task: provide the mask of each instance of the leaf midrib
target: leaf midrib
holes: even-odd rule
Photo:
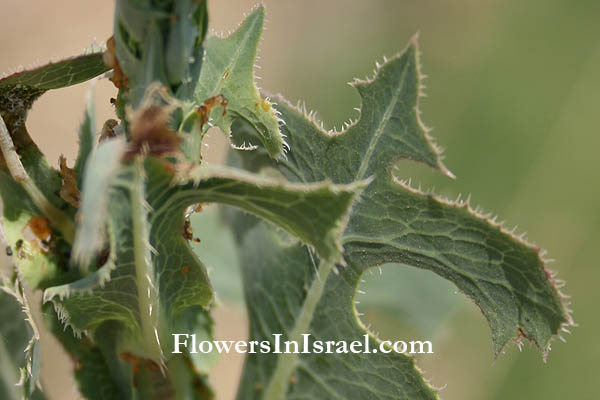
[[[301,307],[299,315],[304,317],[302,322],[297,319],[293,330],[291,336],[295,336],[300,332],[304,332],[310,325],[314,313],[314,309],[322,296],[324,287],[324,281],[326,280],[332,265],[321,265],[319,268],[319,276],[315,276],[307,295]],[[360,166],[354,181],[359,181],[363,179],[365,175],[376,146],[380,138],[383,134],[397,104],[405,83],[405,79],[408,67],[408,63],[403,67],[401,78],[392,98],[385,110],[382,118],[378,125],[375,133],[369,142],[369,146]],[[263,400],[270,400],[277,397],[287,386],[286,382],[289,378],[290,372],[296,368],[299,359],[298,354],[286,357],[280,357],[271,377],[268,387],[263,396]],[[307,311],[312,309],[312,313],[309,317]],[[358,129],[361,125],[354,126],[354,129]],[[279,380],[282,382],[274,382],[274,380]],[[345,134],[351,133],[348,130]]]
[[[150,259],[149,252],[149,243],[148,232],[146,228],[146,214],[143,203],[144,201],[143,188],[144,182],[141,176],[142,165],[138,165],[135,171],[135,181],[130,191],[130,199],[131,203],[134,247],[134,260],[138,301],[138,305],[140,316],[140,329],[149,351],[152,357],[161,362],[163,356],[161,347],[156,334],[156,314],[158,310],[153,311],[154,305],[151,299],[155,294],[156,289],[154,283],[155,276]]]
[[[247,41],[250,39],[250,34],[253,30],[258,20],[259,19],[254,19],[248,29],[243,36],[243,39],[240,46],[236,48],[234,55],[226,66],[225,71],[233,71],[233,66],[237,65],[241,56],[243,50],[245,50]],[[221,91],[224,86],[225,79],[222,73],[220,77],[217,82],[217,83],[211,91],[211,93],[216,94]],[[217,37],[213,37],[212,40],[219,41],[226,41],[230,40],[234,36],[231,36],[225,39],[220,39]],[[216,72],[219,73],[218,69]]]
[[[403,67],[400,80],[397,89],[395,90],[391,100],[385,110],[383,117],[379,123],[376,130],[369,143],[366,154],[364,156],[356,176],[356,180],[358,181],[363,179],[378,142],[380,138],[383,134],[389,122],[403,90],[406,79],[407,70],[410,63],[405,63]],[[354,129],[362,127],[359,123]]]

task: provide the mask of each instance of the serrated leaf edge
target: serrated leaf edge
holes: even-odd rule
[[[380,70],[384,68],[387,64],[399,58],[403,55],[412,47],[414,50],[419,92],[416,99],[416,103],[414,109],[414,114],[420,130],[429,145],[434,151],[436,155],[437,167],[443,174],[455,180],[455,175],[447,168],[443,162],[443,149],[437,144],[435,140],[430,134],[432,129],[426,126],[421,118],[420,103],[420,98],[425,97],[423,81],[426,76],[421,71],[421,57],[418,42],[418,34],[415,34],[410,40],[406,48],[389,58],[384,55],[382,64],[376,61],[372,76],[363,79],[357,78],[347,84],[354,88],[359,85],[367,85],[374,82],[377,78]],[[328,138],[344,134],[352,128],[357,125],[361,118],[362,112],[362,101],[360,107],[353,108],[360,114],[355,118],[343,123],[340,131],[335,127],[331,129],[326,129],[324,122],[317,117],[317,112],[307,108],[306,103],[299,100],[295,105],[280,94],[270,95],[277,101],[271,104],[276,106],[277,102],[281,102],[290,108],[301,114],[312,123],[316,130]],[[282,120],[284,126],[286,122]]]
[[[244,181],[249,184],[260,186],[279,186],[283,188],[305,192],[322,189],[327,189],[334,193],[349,192],[353,193],[353,197],[343,215],[337,222],[328,232],[326,236],[332,239],[337,250],[338,254],[328,259],[331,262],[345,267],[345,262],[343,259],[343,249],[341,237],[346,227],[350,217],[351,211],[355,203],[360,200],[360,195],[364,189],[372,182],[372,178],[370,178],[348,184],[333,184],[330,180],[314,183],[295,183],[280,179],[267,178],[234,168],[219,166],[197,166],[183,174],[180,172],[174,178],[171,185],[183,185],[192,182],[196,187],[205,179],[214,178],[233,179]],[[286,229],[273,223],[267,221],[269,224],[281,229]],[[311,243],[305,243],[307,246],[316,251]]]
[[[561,333],[570,333],[568,328],[577,326],[573,318],[573,311],[570,307],[570,297],[561,290],[565,285],[565,281],[561,280],[557,278],[558,273],[547,268],[547,265],[555,260],[546,257],[547,251],[534,243],[531,242],[527,239],[525,231],[519,234],[516,233],[517,228],[516,226],[511,229],[507,228],[504,221],[499,221],[497,216],[490,212],[484,212],[479,205],[474,207],[471,204],[471,195],[469,195],[463,200],[461,194],[454,200],[435,194],[432,189],[423,192],[420,186],[418,188],[412,187],[410,179],[399,179],[392,174],[393,182],[409,192],[421,196],[427,197],[441,204],[457,208],[461,208],[465,210],[473,216],[487,223],[509,237],[516,242],[536,252],[539,261],[543,271],[548,281],[555,290],[561,302],[562,309],[565,320],[560,326],[557,332],[545,343],[539,343],[526,336],[519,328],[515,334],[514,341],[520,351],[522,348],[521,338],[525,338],[536,346],[542,355],[543,362],[546,362],[553,340],[557,338],[564,342],[566,341]],[[507,342],[494,356],[495,360],[502,353],[508,344]]]
[[[0,286],[0,290],[1,290],[15,298],[17,302],[21,305],[21,310],[25,315],[25,320],[31,327],[33,333],[24,351],[26,354],[26,365],[21,371],[20,379],[16,384],[16,386],[24,387],[27,378],[29,377],[33,378],[32,364],[33,352],[33,348],[36,342],[39,342],[40,338],[39,330],[32,313],[30,305],[19,278],[12,280],[10,280],[4,277]],[[33,384],[41,390],[42,386],[38,376]]]
[[[2,87],[4,79],[12,78],[23,73],[33,72],[59,63],[66,62],[82,57],[98,54],[103,54],[106,50],[106,45],[98,44],[94,41],[90,46],[84,49],[83,53],[77,55],[64,58],[52,58],[45,63],[32,62],[26,66],[20,65],[15,68],[9,68],[8,72],[4,72],[0,73],[0,87]]]
[[[259,36],[256,53],[252,68],[253,73],[252,78],[253,85],[257,92],[259,98],[271,108],[278,127],[278,132],[281,142],[282,153],[284,156],[289,146],[285,140],[285,136],[280,129],[285,123],[281,118],[278,110],[274,107],[275,103],[272,102],[269,96],[262,96],[263,92],[259,86],[257,81],[261,79],[257,72],[260,67],[258,63],[260,59],[261,44],[263,40],[262,32]],[[262,11],[263,26],[261,31],[265,30],[265,26],[267,21],[266,16],[266,6],[262,3],[256,3],[248,12],[244,12],[241,20],[236,26],[225,34],[223,31],[217,32],[211,28],[205,40],[213,38],[220,40],[227,40],[234,34],[238,32],[241,27],[247,22],[247,18],[260,9],[264,10]],[[258,147],[252,144],[237,146],[232,142],[232,124],[229,124],[226,134],[229,145],[236,150],[254,150]],[[206,59],[206,51],[204,56]],[[212,118],[209,122],[211,124]]]

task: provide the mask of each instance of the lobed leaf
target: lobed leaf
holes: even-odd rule
[[[264,22],[264,8],[260,5],[253,13],[249,15],[236,32],[225,38],[211,36],[206,39],[206,56],[195,93],[195,99],[198,104],[202,104],[205,100],[221,95],[226,99],[226,106],[224,110],[219,106],[212,113],[213,123],[226,133],[230,134],[232,122],[237,119],[242,119],[252,126],[261,141],[271,156],[276,156],[282,152],[285,144],[279,126],[279,120],[269,100],[261,98],[260,94],[255,84],[254,66]]]
[[[270,332],[284,332],[287,337],[298,329],[298,311],[288,304],[299,305],[304,311],[309,303],[318,302],[306,332],[324,340],[358,340],[365,331],[356,317],[353,301],[361,276],[367,269],[387,263],[396,263],[427,269],[451,281],[480,307],[491,326],[495,355],[511,340],[529,339],[546,354],[550,342],[564,324],[573,323],[537,248],[526,243],[474,212],[467,203],[452,203],[412,189],[395,177],[393,170],[399,160],[412,160],[424,163],[451,176],[440,160],[440,155],[419,118],[418,102],[420,86],[417,42],[414,38],[405,51],[378,67],[373,79],[353,83],[362,97],[361,118],[342,132],[325,132],[314,118],[281,99],[278,108],[285,123],[283,130],[291,147],[286,159],[278,160],[276,167],[293,181],[308,182],[330,179],[336,184],[346,184],[365,177],[375,177],[353,208],[342,239],[347,267],[340,270],[340,274],[329,276],[316,298],[310,298],[312,291],[297,291],[281,301],[282,292],[271,298],[273,266],[285,251],[297,254],[285,256],[301,276],[314,269],[301,248],[263,250],[243,265],[257,277],[245,282],[251,321],[262,321],[260,327],[252,327],[252,339],[262,340]],[[269,389],[280,387],[278,393],[287,393],[287,398],[306,398],[328,392],[327,398],[348,398],[351,389],[362,398],[434,398],[434,391],[425,384],[409,358],[401,354],[386,360],[371,356],[361,364],[355,355],[345,355],[324,361],[318,356],[303,354],[295,358],[283,356],[276,360],[250,355],[244,374],[244,385],[238,398],[260,398],[261,394],[249,389],[256,380]],[[297,288],[321,285],[315,277],[308,277],[302,285],[288,281],[294,279],[287,271],[280,278],[278,285]],[[255,169],[266,164],[265,157],[257,153],[242,153],[247,165]],[[284,370],[292,371],[297,384],[290,385]],[[269,292],[270,308],[257,299]],[[347,367],[368,363],[369,371]],[[251,244],[242,246],[246,253]],[[279,267],[288,269],[280,262]]]

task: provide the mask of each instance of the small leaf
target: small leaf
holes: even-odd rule
[[[213,123],[226,133],[230,134],[232,122],[236,119],[242,119],[252,126],[270,155],[275,156],[282,152],[284,143],[279,127],[279,120],[274,109],[268,99],[262,99],[254,81],[254,64],[257,54],[258,45],[263,28],[264,20],[264,8],[260,5],[253,13],[249,15],[236,32],[223,39],[214,36],[208,37],[205,44],[206,50],[206,55],[195,94],[195,100],[201,105],[205,100],[221,95],[227,100],[225,112],[219,108],[212,112]]]

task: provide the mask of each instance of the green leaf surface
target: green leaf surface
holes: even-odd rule
[[[42,309],[42,313],[47,330],[52,333],[68,353],[73,363],[73,373],[81,394],[87,399],[92,400],[120,400],[126,398],[122,394],[117,384],[115,384],[110,367],[98,343],[94,343],[88,338],[75,337],[73,330],[69,327],[65,327],[60,321],[59,317],[51,304],[45,304]]]
[[[243,253],[243,279],[250,323],[250,340],[270,341],[273,350],[274,333],[283,333],[282,341],[289,340],[307,301],[307,289],[320,279],[326,281],[308,329],[302,333],[310,333],[309,346],[318,341],[355,341],[366,342],[363,335],[367,333],[357,320],[352,301],[361,272],[354,269],[350,263],[340,274],[328,278],[316,275],[314,261],[309,249],[282,238],[262,225],[258,225],[245,236],[241,249]],[[337,346],[333,346],[331,354],[316,353],[299,355],[299,360],[284,360],[294,364],[293,373],[284,380],[276,382],[273,377],[277,370],[285,368],[280,361],[286,357],[280,354],[249,354],[246,359],[242,380],[238,393],[237,399],[274,399],[283,397],[274,396],[272,388],[278,384],[283,385],[286,399],[430,399],[437,398],[431,388],[427,385],[414,365],[414,359],[400,354],[340,354],[336,352]],[[379,341],[370,333],[367,340],[371,349],[378,348]]]
[[[332,262],[342,262],[340,255],[341,248],[337,240],[344,230],[348,210],[362,187],[364,187],[364,182],[348,185],[333,185],[327,181],[309,184],[297,184],[275,179],[262,177],[232,168],[222,167],[197,167],[186,175],[185,180],[191,181],[193,186],[197,186],[198,191],[192,189],[192,195],[200,202],[216,202],[240,208],[262,218],[289,233],[314,248],[321,257]],[[183,190],[181,196],[185,196],[188,190]]]
[[[123,164],[106,186],[101,179],[85,180],[80,230],[77,235],[85,249],[76,259],[86,262],[101,246],[90,247],[84,243],[90,240],[88,233],[103,230],[107,219],[108,244],[109,254],[106,264],[83,279],[66,285],[47,289],[44,295],[45,301],[53,301],[60,315],[77,331],[93,332],[108,321],[117,321],[126,331],[127,343],[122,343],[122,349],[162,363],[161,354],[170,354],[171,335],[187,316],[185,311],[195,306],[208,307],[213,299],[213,292],[204,267],[193,253],[183,233],[185,210],[191,205],[208,202],[217,202],[237,207],[261,217],[297,236],[312,246],[326,259],[339,262],[341,248],[338,241],[344,226],[348,211],[362,184],[334,185],[329,183],[307,184],[291,184],[282,180],[259,177],[230,168],[197,167],[185,174],[174,177],[168,164],[153,158],[146,160],[144,185],[136,181],[133,166]],[[108,196],[106,218],[90,218],[91,213],[99,213],[100,206],[87,208],[87,192],[93,194],[89,204],[96,204],[96,199],[106,192]],[[89,163],[91,173],[96,174],[94,158],[101,159],[103,149],[111,148],[109,143],[100,147]],[[147,217],[135,217],[146,200],[147,204]],[[152,350],[157,338],[163,351]],[[97,224],[96,229],[85,228],[89,220]],[[134,194],[143,186],[143,198]],[[96,186],[101,183],[102,189],[99,193]],[[148,330],[156,325],[156,332]],[[106,150],[106,155],[116,153]]]
[[[201,213],[197,213],[191,216],[190,220],[195,236],[202,238],[199,242],[192,245],[194,252],[200,255],[207,267],[211,282],[215,290],[217,301],[223,302],[227,304],[241,305],[243,301],[243,293],[239,259],[237,252],[230,249],[236,249],[236,242],[232,233],[221,216],[221,206],[207,206]]]
[[[19,87],[23,89],[28,89],[46,90],[62,88],[84,82],[109,70],[109,68],[103,63],[102,53],[97,53],[87,54],[47,64],[47,65],[15,73],[5,77],[0,80],[0,88],[2,88],[3,93],[11,87]]]
[[[41,355],[39,339],[28,302],[18,280],[12,281],[6,280],[0,288],[0,317],[3,322],[0,326],[0,393],[3,399],[11,400],[28,399],[41,399],[45,398],[39,387],[39,378]]]
[[[4,171],[0,171],[0,192],[3,202],[3,213],[2,224],[8,246],[13,254],[12,259],[14,264],[23,280],[31,287],[35,289],[63,283],[64,279],[68,279],[70,274],[64,274],[63,268],[68,258],[68,250],[65,246],[65,242],[59,239],[55,242],[55,246],[44,249],[38,238],[31,234],[28,224],[35,218],[40,218],[42,214],[22,186]]]
[[[93,53],[79,56],[52,63],[39,67],[11,74],[0,79],[0,113],[8,126],[11,133],[23,124],[27,112],[35,100],[47,90],[62,88],[86,81],[109,70],[103,61],[102,53]]]
[[[218,106],[212,113],[212,122],[227,134],[231,132],[231,125],[234,120],[241,119],[250,124],[257,133],[259,139],[272,157],[282,153],[284,147],[284,143],[279,126],[279,119],[269,100],[262,98],[255,84],[254,66],[264,22],[264,8],[260,5],[253,13],[249,15],[236,32],[225,38],[211,36],[206,39],[206,55],[195,94],[195,99],[199,105],[213,96],[223,95],[227,101],[225,112]]]
[[[86,238],[81,236],[82,232],[87,232],[89,217],[98,213],[102,216],[92,221],[97,222],[96,231],[108,232],[108,259],[100,269],[82,279],[70,284],[47,289],[44,294],[45,301],[53,299],[59,314],[76,332],[87,331],[93,333],[103,323],[109,321],[119,321],[127,332],[124,348],[146,358],[151,359],[158,363],[163,363],[162,349],[159,344],[155,329],[159,312],[157,290],[157,275],[150,260],[149,235],[147,229],[147,216],[143,209],[145,203],[140,195],[145,187],[141,179],[141,174],[136,165],[124,165],[117,168],[108,183],[100,182],[108,196],[103,202],[107,212],[84,208],[86,192],[95,192],[86,183],[94,181],[86,181],[84,188],[84,203],[81,218],[84,222],[78,230],[77,236],[83,243]],[[90,262],[85,257],[95,253],[86,247],[76,260],[83,262]],[[111,144],[119,144],[117,140],[100,148],[97,154],[102,155],[101,150],[112,148]],[[95,245],[93,249],[102,249]]]
[[[412,188],[396,178],[394,168],[400,160],[420,161],[451,176],[440,160],[439,153],[419,119],[418,100],[421,88],[416,38],[406,50],[378,67],[373,79],[353,82],[363,99],[359,120],[342,132],[325,132],[311,116],[281,99],[278,108],[286,124],[283,130],[291,147],[286,158],[278,160],[277,168],[293,181],[310,182],[326,179],[345,184],[367,177],[375,177],[353,208],[343,239],[347,267],[341,269],[339,275],[329,275],[319,266],[319,276],[327,279],[324,283],[312,276],[304,277],[301,285],[294,283],[288,264],[292,263],[301,277],[315,267],[300,247],[290,249],[275,245],[258,253],[255,259],[242,263],[256,278],[244,281],[252,325],[252,339],[261,340],[271,333],[280,332],[293,339],[300,333],[309,333],[324,340],[360,340],[360,335],[366,331],[357,318],[353,302],[362,275],[367,269],[387,263],[396,263],[430,270],[452,282],[478,305],[490,324],[495,355],[511,340],[529,339],[546,354],[550,342],[562,326],[572,322],[553,281],[545,267],[538,248],[528,244],[473,210],[467,202],[450,202]],[[409,357],[398,355],[387,359],[370,354],[360,363],[351,355],[323,358],[313,355],[269,357],[249,355],[239,398],[357,398],[402,398],[412,399],[435,398],[435,392],[424,383]],[[294,287],[298,290],[290,294],[272,294],[274,266],[285,269],[277,281],[280,287]],[[267,163],[265,155],[242,153],[247,165],[255,169]],[[244,239],[243,252],[267,239],[264,234],[250,243]],[[258,382],[267,389],[263,394],[251,389]],[[298,310],[313,312],[302,322]],[[258,296],[265,296],[271,304],[268,308]],[[349,366],[368,365],[367,371]],[[293,375],[297,384],[288,383]]]

